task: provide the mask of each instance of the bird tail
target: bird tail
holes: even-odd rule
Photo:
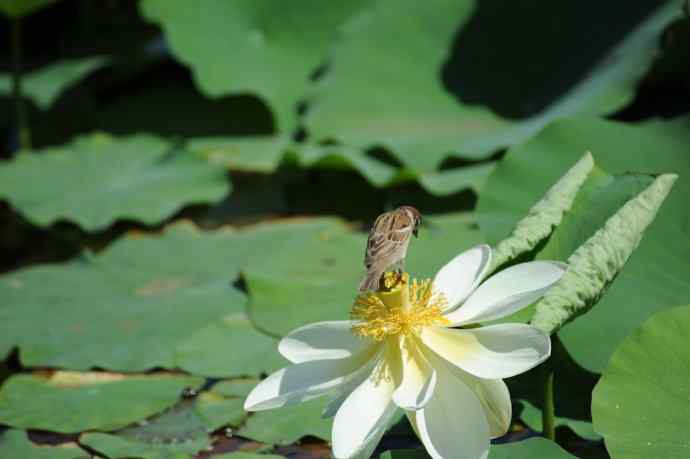
[[[383,273],[382,271],[376,270],[370,270],[365,277],[361,282],[359,286],[359,291],[361,292],[369,290],[375,291],[379,289],[379,285],[380,279]]]

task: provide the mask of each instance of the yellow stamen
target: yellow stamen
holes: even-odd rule
[[[352,319],[361,321],[352,327],[353,333],[362,337],[367,337],[379,342],[384,340],[387,336],[418,334],[422,327],[433,325],[441,325],[451,323],[441,314],[447,303],[445,298],[442,294],[433,292],[431,279],[421,281],[413,280],[410,285],[408,274],[386,273],[383,280],[383,288],[380,292],[362,294],[356,299],[351,312]]]

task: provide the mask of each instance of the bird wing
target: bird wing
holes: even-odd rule
[[[391,257],[405,245],[409,242],[413,229],[413,223],[404,215],[394,211],[383,214],[377,218],[370,231],[365,254],[365,265],[368,270],[373,263],[379,260],[384,260]]]

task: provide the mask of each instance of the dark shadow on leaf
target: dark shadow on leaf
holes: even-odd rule
[[[626,107],[611,117],[611,119],[628,122],[633,122],[656,117],[671,118],[681,116],[690,112],[690,18],[677,20],[666,29],[661,40],[661,54],[639,86],[634,100]]]
[[[390,151],[382,147],[376,147],[368,149],[364,153],[369,157],[377,160],[387,165],[395,167],[399,169],[404,166],[400,160],[390,153]]]
[[[501,0],[479,0],[475,13],[457,34],[448,59],[442,69],[442,77],[445,87],[463,103],[486,105],[500,115],[511,118],[529,117],[546,109],[586,77],[617,45],[655,10],[666,2],[662,0],[639,1],[615,0],[604,2],[596,0],[584,0],[576,2],[555,2],[548,0],[527,0],[512,2]]]

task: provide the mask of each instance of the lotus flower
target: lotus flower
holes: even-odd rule
[[[440,270],[433,280],[411,281],[408,274],[386,273],[381,291],[360,294],[353,305],[352,320],[321,322],[298,328],[280,341],[279,352],[294,364],[272,374],[255,387],[246,400],[245,410],[254,411],[283,407],[325,395],[332,396],[323,416],[335,416],[332,433],[333,456],[338,459],[369,458],[399,407],[403,409],[429,454],[435,459],[476,459],[488,457],[491,438],[503,435],[508,429],[511,417],[510,394],[502,379],[526,372],[550,356],[550,338],[539,329],[523,323],[505,323],[483,326],[478,325],[510,315],[540,298],[566,272],[564,263],[537,261],[515,265],[484,280],[491,260],[491,247],[480,245],[458,255]]]

